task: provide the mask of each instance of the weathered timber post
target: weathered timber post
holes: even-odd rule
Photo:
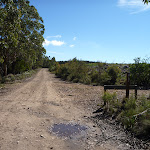
[[[130,80],[130,73],[127,73],[126,88],[126,98],[129,98],[129,92]]]
[[[136,85],[130,85],[130,73],[127,73],[126,78],[127,76],[126,85],[104,85],[104,93],[105,93],[107,89],[121,89],[122,91],[122,89],[126,90],[126,98],[129,98],[129,91],[130,89],[134,89],[135,91],[135,99],[137,99],[137,94],[138,86]]]

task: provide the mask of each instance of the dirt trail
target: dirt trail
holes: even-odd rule
[[[30,81],[20,83],[11,87],[11,90],[7,90],[3,89],[0,92],[0,150],[51,150],[49,149],[58,150],[107,150],[132,149],[130,144],[126,142],[121,141],[117,143],[116,140],[112,140],[102,139],[103,135],[108,133],[103,133],[103,128],[109,128],[111,134],[116,131],[111,130],[108,124],[101,122],[102,128],[101,128],[89,118],[92,114],[92,107],[86,104],[86,101],[89,100],[89,104],[98,100],[100,95],[100,94],[94,95],[97,97],[92,97],[89,93],[93,94],[93,90],[96,92],[100,91],[100,87],[97,88],[83,85],[75,84],[68,84],[65,82],[60,81],[51,74],[49,73],[47,69],[41,69],[34,78],[29,80]],[[78,135],[67,138],[58,136],[51,131],[54,124],[61,124],[59,123],[70,124],[79,124],[84,126],[87,128],[85,132]],[[121,132],[124,134],[118,133],[121,136],[126,133]]]

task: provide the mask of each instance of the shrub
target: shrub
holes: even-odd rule
[[[2,82],[4,83],[7,82],[5,83],[10,82],[11,82],[15,81],[15,78],[13,74],[10,74],[2,78]]]
[[[116,114],[118,110],[121,106],[121,102],[117,99],[117,97],[116,93],[110,94],[112,93],[106,92],[105,92],[103,97],[102,98],[104,102],[105,108],[104,108],[106,112],[112,115],[112,117],[115,112]]]
[[[91,83],[91,79],[88,73],[89,71],[89,69],[85,63],[81,61],[78,61],[75,57],[74,59],[66,63],[61,65],[60,67],[58,64],[58,66],[55,73],[57,77],[59,77],[63,79],[64,80],[66,80],[71,81],[76,83],[78,82],[86,84],[90,84]]]
[[[69,75],[68,68],[66,64],[62,64],[58,69],[57,67],[56,73],[55,73],[57,77],[62,78],[60,79],[66,80]]]
[[[148,88],[149,85],[150,87],[150,63],[149,65],[148,60],[141,60],[140,58],[136,58],[135,61],[135,63],[130,66],[130,70],[131,82],[133,84],[135,84],[139,86],[143,86],[147,88]]]
[[[110,85],[111,83],[111,78],[107,72],[105,70],[101,75],[100,80],[101,78],[100,83],[102,85]]]
[[[143,96],[140,97],[136,100],[133,95],[128,99],[124,99],[121,101],[117,100],[117,97],[115,93],[111,94],[112,93],[105,92],[104,96],[102,98],[104,102],[105,106],[104,107],[105,112],[109,113],[112,117],[114,114],[118,116],[116,117],[124,126],[124,127],[132,132],[137,136],[146,138],[150,138],[150,134],[149,136],[150,130],[150,100]]]
[[[118,69],[120,68],[115,65],[111,65],[113,66],[109,66],[107,69],[107,72],[110,77],[110,83],[114,85],[116,82],[118,75],[121,71],[122,70]]]

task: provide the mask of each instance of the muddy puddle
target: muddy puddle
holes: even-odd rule
[[[70,124],[59,123],[61,124],[54,124],[51,129],[51,132],[55,134],[60,137],[71,138],[74,136],[81,135],[81,134],[85,134],[85,132],[87,129],[87,127],[77,124],[73,124],[69,123]]]

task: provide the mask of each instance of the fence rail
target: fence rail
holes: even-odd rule
[[[114,89],[119,90],[117,89],[122,89],[126,90],[126,98],[130,97],[129,96],[129,92],[127,92],[131,89],[134,89],[135,91],[135,97],[137,100],[137,94],[138,86],[136,85],[131,85],[127,86],[123,85],[125,86],[117,85],[104,85],[104,90],[106,93],[106,90],[110,89]]]
[[[107,89],[125,89],[126,91],[126,98],[129,98],[129,91],[130,89],[134,89],[135,91],[135,97],[137,100],[137,92],[138,86],[136,85],[130,85],[130,73],[127,73],[126,78],[126,85],[125,86],[115,85],[104,85],[104,91],[105,93]]]

